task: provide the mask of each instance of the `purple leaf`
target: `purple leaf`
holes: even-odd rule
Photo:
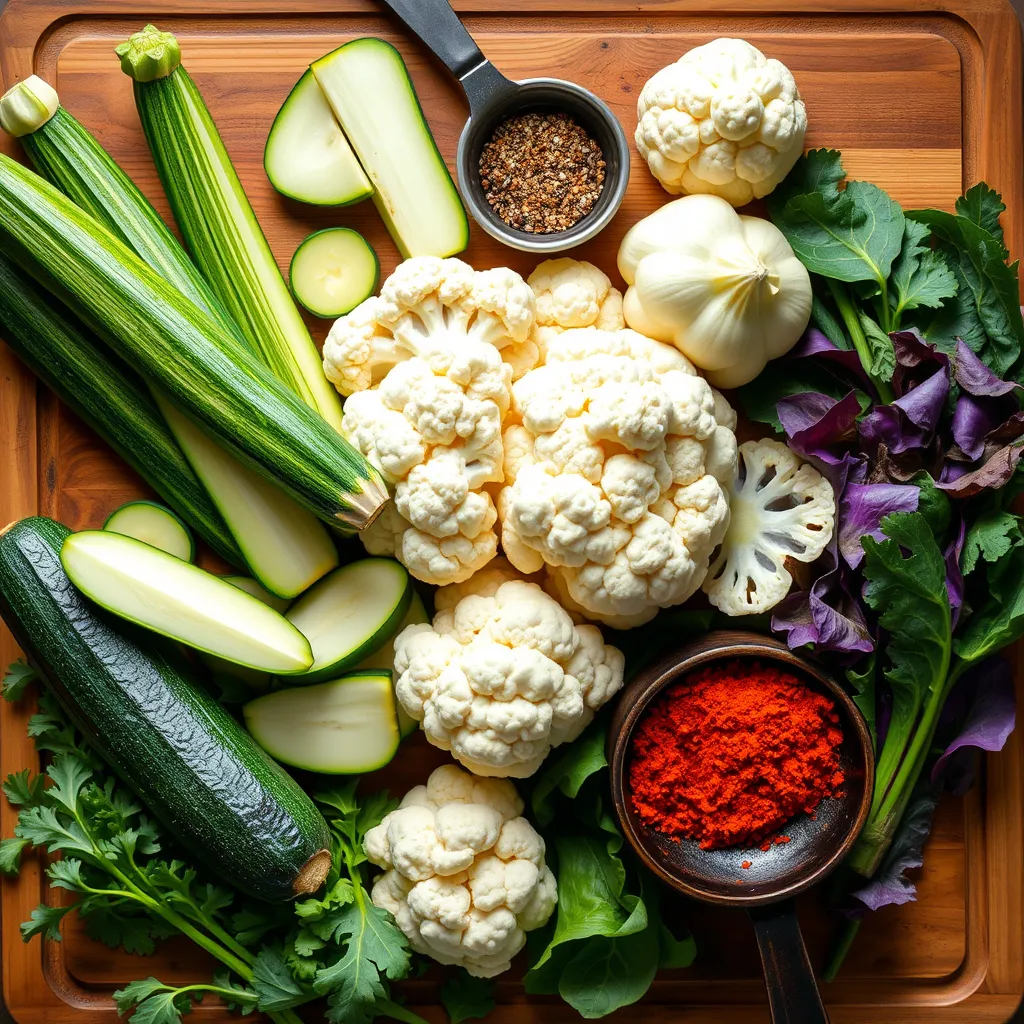
[[[781,398],[777,405],[777,412],[791,448],[801,455],[817,457],[830,464],[837,464],[842,461],[841,455],[829,449],[851,443],[856,437],[856,420],[861,410],[855,392],[851,391],[839,401],[815,391]]]
[[[859,428],[861,437],[870,449],[882,443],[892,453],[899,454],[914,448],[924,448],[930,445],[941,417],[949,392],[949,373],[947,364],[920,383],[906,391],[889,406],[876,406],[861,422]]]
[[[913,512],[917,510],[920,492],[918,486],[882,483],[870,484],[848,483],[840,499],[838,544],[839,550],[847,564],[853,568],[858,567],[865,556],[861,542],[864,536],[871,536],[880,542],[885,539],[880,526],[882,518],[893,512]]]
[[[930,832],[940,790],[929,788],[918,791],[910,802],[898,827],[891,846],[881,865],[869,882],[851,895],[872,911],[888,905],[900,905],[916,900],[916,888],[913,882],[905,876],[905,872],[923,866],[923,848]]]
[[[835,363],[851,373],[864,383],[871,383],[864,370],[859,357],[855,351],[839,349],[822,331],[810,326],[792,350],[787,354],[787,358],[804,358],[816,356]]]
[[[892,383],[897,396],[901,397],[937,373],[945,371],[947,382],[949,378],[949,358],[925,340],[915,328],[890,334],[890,339],[893,343],[896,364]]]
[[[962,499],[971,497],[987,489],[998,489],[1004,486],[1013,476],[1024,449],[1024,445],[1015,442],[1000,449],[978,468],[949,480],[941,479],[936,485],[952,497]]]
[[[960,561],[966,534],[966,521],[962,513],[959,513],[959,527],[956,537],[952,540],[944,553],[944,558],[946,566],[946,586],[952,612],[952,625],[955,630],[959,618],[964,596],[964,580],[960,567]]]
[[[954,379],[962,389],[972,395],[993,397],[1002,396],[1021,386],[1014,381],[1004,381],[997,377],[963,341],[958,338],[954,361]]]
[[[933,782],[937,782],[946,770],[957,751],[966,748],[976,748],[987,751],[1001,750],[1015,726],[1016,700],[1011,667],[1003,657],[987,660],[974,668],[969,677],[965,677],[955,689],[961,693],[952,695],[970,703],[960,732],[948,746],[933,767],[931,777]],[[965,694],[972,688],[974,692],[965,698]],[[948,703],[956,703],[955,699]]]
[[[952,436],[957,447],[970,462],[981,458],[984,452],[986,436],[1012,416],[1018,407],[1015,399],[1009,395],[996,398],[980,397],[962,392],[955,407],[952,423]],[[957,457],[955,451],[951,457]]]

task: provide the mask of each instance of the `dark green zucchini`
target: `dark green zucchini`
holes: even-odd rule
[[[16,354],[69,407],[120,455],[217,553],[237,568],[247,565],[223,519],[172,436],[145,384],[127,367],[109,353],[101,342],[5,256],[0,255],[0,334]]]
[[[86,738],[178,840],[220,876],[240,889],[267,901],[282,901],[319,890],[330,867],[329,834],[325,821],[296,782],[263,752],[239,724],[192,679],[178,651],[132,633],[87,603],[66,577],[58,553],[70,530],[48,518],[34,517],[12,524],[0,536],[0,613],[30,661]]]

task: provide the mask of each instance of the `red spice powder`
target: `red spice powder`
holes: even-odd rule
[[[697,839],[705,850],[738,845],[770,847],[772,834],[801,811],[811,813],[823,798],[834,795],[844,782],[837,751],[843,737],[833,701],[809,689],[794,675],[770,665],[739,661],[700,670],[666,689],[649,708],[633,735],[629,775],[633,805],[642,822],[670,836]],[[789,836],[777,836],[775,842],[788,843]]]

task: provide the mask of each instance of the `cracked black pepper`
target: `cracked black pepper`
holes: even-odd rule
[[[479,162],[481,181],[489,205],[507,225],[530,233],[545,234],[568,230],[591,211],[602,191],[606,166],[601,148],[584,129],[567,114],[531,112],[511,117],[499,125],[483,148]]]

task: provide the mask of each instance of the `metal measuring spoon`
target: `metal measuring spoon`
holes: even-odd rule
[[[872,799],[874,761],[869,731],[863,717],[844,690],[813,663],[794,654],[783,645],[757,634],[724,631],[711,633],[654,666],[637,673],[621,695],[610,724],[608,746],[613,804],[624,836],[644,864],[672,889],[701,902],[746,909],[754,927],[762,962],[773,1024],[829,1024],[796,916],[793,898],[831,873],[845,857],[865,823]],[[628,764],[633,732],[649,705],[668,685],[681,680],[700,667],[737,659],[775,662],[801,679],[808,687],[834,700],[843,733],[839,762],[845,778],[842,795],[821,801],[813,817],[802,813],[784,827],[790,841],[753,854],[738,847],[703,851],[696,840],[675,840],[643,824],[634,811],[629,791]]]
[[[470,116],[460,136],[457,154],[457,176],[463,200],[477,223],[494,238],[516,249],[544,253],[560,251],[582,243],[600,232],[618,211],[628,183],[630,159],[629,145],[623,128],[608,106],[589,90],[568,81],[551,78],[532,78],[517,82],[504,77],[484,56],[446,0],[382,0],[442,62],[460,82],[470,106]],[[488,204],[479,171],[480,152],[499,123],[514,115],[533,111],[562,112],[572,116],[601,147],[606,166],[602,191],[592,210],[567,230],[544,234],[533,234],[507,225]]]

